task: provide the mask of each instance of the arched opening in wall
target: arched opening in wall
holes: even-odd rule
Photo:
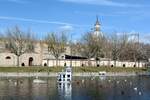
[[[135,63],[133,67],[136,67]]]
[[[33,57],[30,57],[29,60],[29,66],[33,66]]]
[[[124,65],[123,63],[123,67],[126,67],[125,63]]]
[[[83,67],[84,67],[84,64],[80,65]]]
[[[97,64],[97,68],[98,67],[101,65]]]
[[[111,67],[114,67],[112,64]]]
[[[12,59],[10,58],[12,57],[8,56],[4,59]]]
[[[24,62],[23,64],[22,62],[21,66],[25,66]]]
[[[47,66],[47,63],[44,63],[44,66]]]

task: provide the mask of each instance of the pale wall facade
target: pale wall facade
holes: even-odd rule
[[[41,66],[42,64],[42,60],[44,57],[43,50],[43,46],[44,46],[42,42],[39,41],[34,43],[35,49],[33,53],[28,53],[22,54],[19,58],[19,65],[22,66]],[[1,48],[0,49],[2,49],[4,50],[0,52],[0,66],[5,66],[3,67],[8,66],[8,67],[11,66],[16,66],[17,64],[17,56],[15,54],[11,53],[8,51],[4,49],[3,48],[5,47]]]
[[[88,66],[88,60],[68,60],[60,59],[62,60],[58,60],[58,66],[66,66],[64,65],[68,66],[72,65],[74,67]],[[137,63],[133,62],[131,62],[123,61],[125,62],[121,61],[116,61],[116,66],[119,67],[145,67],[145,64],[147,63],[143,62],[135,62]],[[93,66],[109,66],[114,67],[115,65],[115,61],[98,61],[92,60],[90,62],[92,67]],[[56,66],[56,60],[54,59],[50,59],[52,60],[43,60],[42,65],[45,66],[43,65],[48,65],[50,67]]]
[[[52,55],[48,53],[47,46],[44,42],[40,41],[36,41],[35,43],[34,41],[34,45],[35,49],[34,52],[30,53],[26,53],[21,55],[19,58],[19,65],[22,66],[42,66],[43,60],[46,59],[54,59],[56,58]],[[17,66],[17,56],[15,54],[11,53],[3,48],[5,48],[5,45],[4,47],[2,42],[0,45],[1,49],[0,47],[0,66],[6,67],[6,66],[8,67],[13,66]],[[65,54],[69,54],[71,52],[67,51],[69,50],[68,47],[68,45],[66,48],[66,52],[61,54],[62,55],[58,58],[60,59],[64,59],[65,55]]]
[[[54,56],[50,55],[49,54],[47,50],[47,45],[45,43],[41,42],[36,42],[35,45],[35,51],[32,53],[26,53],[20,56],[19,59],[19,65],[22,66],[50,66],[48,67],[56,66],[56,61]],[[70,60],[65,59],[65,54],[70,54],[69,47],[66,47],[66,52],[62,54],[59,58],[61,60],[58,60],[58,66],[65,66],[63,65],[69,66],[71,63],[72,62],[72,66],[76,67],[83,66],[88,66],[88,60],[83,60],[77,59],[79,60],[74,60],[70,61]],[[7,52],[1,52],[0,55],[0,66],[8,67],[11,66],[16,66],[17,64],[17,56],[11,53]],[[146,63],[147,62],[140,62],[138,63],[126,61],[117,61],[116,64],[117,67],[145,67]],[[95,60],[91,60],[91,66],[115,66],[115,62],[114,61],[106,60],[97,61]]]

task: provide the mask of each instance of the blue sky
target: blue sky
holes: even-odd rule
[[[69,38],[71,33],[73,37],[75,39],[76,39],[83,35],[86,31],[91,31],[91,29],[95,23],[96,17],[98,14],[101,25],[101,31],[108,35],[114,32],[119,32],[117,33],[126,32],[130,33],[132,32],[136,32],[140,33],[141,39],[143,41],[150,37],[150,11],[149,13],[150,5],[150,1],[148,0],[0,0],[0,31],[2,32],[6,30],[8,28],[10,28],[16,25],[20,26],[23,30],[31,29],[37,36],[38,38],[42,38],[49,32],[56,32],[64,30],[68,32],[68,34]]]

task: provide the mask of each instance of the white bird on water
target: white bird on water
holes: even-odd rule
[[[132,85],[132,82],[130,82],[130,85]]]
[[[134,90],[137,91],[137,87],[135,87]]]
[[[15,87],[17,84],[17,82],[14,82]]]
[[[82,83],[84,83],[84,79],[82,79]]]
[[[117,84],[119,84],[119,81],[117,81]]]
[[[142,93],[140,92],[137,94],[142,95]]]

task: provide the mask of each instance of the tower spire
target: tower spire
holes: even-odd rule
[[[98,16],[96,16],[96,22],[94,26],[94,34],[98,36],[99,35],[103,36],[101,32],[101,24],[100,24]]]
[[[96,15],[96,24],[94,25],[100,25],[98,15]]]
[[[99,21],[98,16],[96,16],[96,20],[95,27],[95,31],[100,31],[100,25]]]

